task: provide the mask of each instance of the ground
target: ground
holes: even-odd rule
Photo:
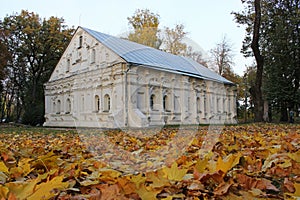
[[[152,129],[118,130],[75,129],[53,129],[9,126],[0,126],[0,199],[127,199],[140,199],[144,200],[161,199],[293,199],[300,199],[300,125],[279,124],[249,124],[234,126],[169,127]]]

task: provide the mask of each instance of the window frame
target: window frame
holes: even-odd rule
[[[110,112],[111,108],[111,99],[109,94],[105,94],[104,97],[104,107],[103,112]]]

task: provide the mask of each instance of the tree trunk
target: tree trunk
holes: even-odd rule
[[[265,122],[270,122],[269,115],[269,106],[268,101],[265,100],[264,103],[264,114],[263,118]]]
[[[253,33],[253,37],[251,45],[252,50],[254,54],[257,65],[257,69],[256,76],[255,85],[252,89],[252,96],[254,96],[253,100],[254,106],[254,121],[257,122],[261,122],[265,120],[263,120],[264,110],[264,106],[261,87],[262,87],[262,82],[263,70],[264,60],[259,48],[260,27],[261,23],[261,4],[260,0],[256,0],[254,1],[255,11],[255,17]]]
[[[286,104],[282,102],[281,105],[281,107],[280,112],[281,110],[280,115],[280,121],[283,122],[287,122],[288,121],[288,117],[287,106]]]

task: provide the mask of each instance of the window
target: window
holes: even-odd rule
[[[66,72],[69,72],[70,68],[70,58],[68,58],[67,61]]]
[[[95,63],[96,51],[95,49],[92,49],[91,56],[91,63]]]
[[[207,113],[207,100],[205,96],[204,98],[204,110],[205,116]]]
[[[229,95],[228,100],[228,113],[231,113],[231,99]]]
[[[196,101],[197,103],[197,113],[200,113],[201,111],[200,98],[201,97],[197,97]]]
[[[226,112],[226,106],[225,108],[226,104],[226,98],[223,98],[223,105],[222,106],[223,112]]]
[[[66,100],[66,114],[70,114],[71,110],[71,102],[69,98]]]
[[[78,48],[81,48],[82,47],[82,43],[83,37],[81,35],[79,38],[79,44]]]
[[[57,110],[56,114],[60,114],[61,110],[61,101],[59,99],[57,102]]]
[[[83,112],[85,107],[84,103],[85,105],[85,102],[84,95],[81,95],[81,102],[80,111]]]
[[[217,97],[217,112],[220,112],[220,99],[221,98]]]
[[[152,111],[154,108],[155,96],[153,93],[150,97],[150,107]]]
[[[170,111],[169,103],[169,99],[167,95],[164,95],[163,100],[163,107],[164,111]]]
[[[110,97],[107,93],[104,97],[104,112],[109,112],[110,110],[110,102],[111,104],[110,100]]]
[[[100,111],[100,99],[98,95],[96,95],[95,98],[95,109],[97,112]]]
[[[175,112],[180,112],[181,107],[180,106],[180,100],[179,96],[175,96],[174,94],[174,108]]]

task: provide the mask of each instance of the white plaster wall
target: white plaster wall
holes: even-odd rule
[[[143,127],[168,124],[187,124],[210,123],[214,120],[220,119],[227,123],[235,123],[236,113],[236,107],[235,103],[236,93],[235,87],[227,86],[215,82],[202,80],[178,74],[156,70],[141,66],[137,67],[133,66],[128,69],[127,63],[92,37],[79,29],[74,36],[71,42],[56,67],[49,81],[45,86],[45,126],[72,127],[76,126],[114,128],[129,126],[134,127]],[[107,93],[110,97],[110,109],[108,112],[104,110],[104,97]],[[96,111],[95,98],[97,94],[100,99],[100,110]],[[163,104],[163,99],[166,94],[169,101],[167,101],[168,109],[164,111]],[[152,110],[150,107],[150,96],[155,93],[155,101]],[[58,105],[58,99],[61,103],[61,108],[59,113],[54,109],[53,104]],[[67,112],[67,99],[71,99],[71,112]],[[200,97],[200,111],[197,113],[197,97]],[[92,52],[94,48],[96,53],[95,60],[92,60]],[[78,48],[80,35],[82,38],[82,47]]]

